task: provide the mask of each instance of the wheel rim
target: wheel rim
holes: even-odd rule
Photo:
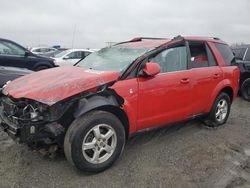
[[[250,86],[247,90],[248,96],[250,96]]]
[[[226,117],[228,112],[228,104],[226,100],[225,99],[221,99],[218,103],[217,105],[216,112],[216,118],[219,122],[223,122],[221,121],[225,120]]]
[[[83,140],[82,147],[82,152],[85,159],[89,162],[93,164],[99,164],[104,162],[108,160],[112,155],[115,150],[117,143],[117,136],[115,130],[110,126],[106,124],[98,124],[88,131]]]

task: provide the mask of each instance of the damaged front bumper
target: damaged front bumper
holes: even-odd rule
[[[52,122],[46,121],[28,121],[20,123],[20,121],[9,114],[6,112],[11,112],[15,110],[17,108],[15,104],[15,103],[8,102],[11,100],[2,100],[1,98],[0,111],[0,127],[14,140],[19,143],[33,143],[38,141],[42,141],[47,144],[51,144],[55,142],[57,142],[59,135],[64,134],[65,131],[63,126],[57,122],[56,121]]]

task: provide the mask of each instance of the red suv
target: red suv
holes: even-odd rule
[[[206,125],[214,127],[225,123],[229,115],[231,104],[238,92],[239,70],[236,66],[228,66],[235,59],[227,44],[216,38],[183,37],[179,36],[171,40],[167,39],[145,38],[136,38],[130,41],[119,43],[111,47],[104,48],[88,56],[74,67],[61,67],[29,74],[6,84],[2,92],[0,112],[2,120],[1,125],[6,132],[20,143],[26,143],[30,145],[40,144],[57,146],[64,149],[67,160],[80,170],[94,172],[103,171],[112,165],[122,152],[128,136],[140,130],[164,125],[175,122],[201,117],[205,119]]]

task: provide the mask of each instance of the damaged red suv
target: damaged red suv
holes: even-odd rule
[[[234,66],[228,66],[235,59],[227,44],[216,38],[183,37],[179,36],[172,39],[142,38],[136,38],[130,41],[119,43],[111,47],[104,48],[88,56],[74,67],[61,67],[34,73],[17,79],[5,85],[1,98],[0,114],[2,119],[1,126],[9,135],[20,143],[25,143],[32,146],[40,144],[57,146],[63,148],[68,161],[78,169],[91,172],[99,172],[109,168],[121,154],[128,136],[141,130],[160,126],[197,117],[203,117],[206,125],[214,127],[224,124],[228,119],[231,104],[238,93],[239,69]]]

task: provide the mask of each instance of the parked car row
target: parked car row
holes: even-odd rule
[[[0,108],[1,126],[10,136],[18,142],[34,146],[40,144],[48,146],[56,146],[64,150],[67,160],[78,169],[90,172],[100,172],[110,167],[122,153],[126,141],[129,136],[139,131],[181,121],[197,118],[201,118],[207,126],[216,127],[223,125],[227,121],[232,103],[236,97],[239,89],[240,69],[236,66],[232,66],[235,62],[235,58],[229,46],[223,41],[217,38],[184,37],[179,36],[172,39],[148,38],[137,38],[108,47],[92,53],[81,60],[74,66],[63,66],[37,72],[26,75],[7,83],[1,93],[1,104]],[[21,57],[26,58],[30,56],[24,53]]]
[[[58,49],[46,47],[38,47],[32,48],[28,50],[22,46],[10,40],[0,38],[0,89],[6,81],[12,80],[18,77],[32,72],[33,71],[38,71],[59,66],[70,65],[72,66],[80,60],[84,58],[91,53],[98,50],[84,49],[70,49],[60,48]]]

